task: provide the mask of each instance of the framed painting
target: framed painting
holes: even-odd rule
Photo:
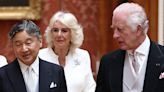
[[[41,9],[41,0],[0,0],[0,20],[18,20],[25,19],[36,20],[40,19],[41,15],[40,17]]]

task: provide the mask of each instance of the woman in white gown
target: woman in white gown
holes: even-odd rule
[[[92,74],[90,60],[90,56],[88,52],[88,51],[78,48],[82,45],[84,37],[83,34],[83,30],[81,26],[79,25],[77,20],[75,16],[72,13],[60,11],[55,14],[54,14],[50,20],[49,26],[47,28],[45,32],[46,40],[48,44],[48,47],[41,50],[40,49],[39,56],[40,58],[49,62],[53,63],[58,64],[64,67],[65,74],[67,85],[68,92],[95,92],[95,87],[96,85]]]

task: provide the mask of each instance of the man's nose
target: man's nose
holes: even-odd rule
[[[27,47],[24,43],[22,46],[22,51],[24,52],[28,51],[28,45]]]
[[[113,35],[114,40],[115,39],[119,37],[119,34],[117,30],[116,29],[112,32],[114,32]]]

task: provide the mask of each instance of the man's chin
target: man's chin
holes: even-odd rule
[[[25,58],[27,59],[23,59],[20,61],[27,65],[31,65],[34,61],[32,59],[28,58],[29,59]]]
[[[120,46],[120,49],[123,50],[127,50],[127,47],[123,46]]]

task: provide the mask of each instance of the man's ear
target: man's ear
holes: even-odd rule
[[[40,48],[42,48],[42,43],[43,45],[42,41],[42,37],[39,38],[40,44]]]
[[[142,27],[140,26],[142,25],[138,25],[137,28],[137,35],[139,36],[144,33],[144,31]]]

